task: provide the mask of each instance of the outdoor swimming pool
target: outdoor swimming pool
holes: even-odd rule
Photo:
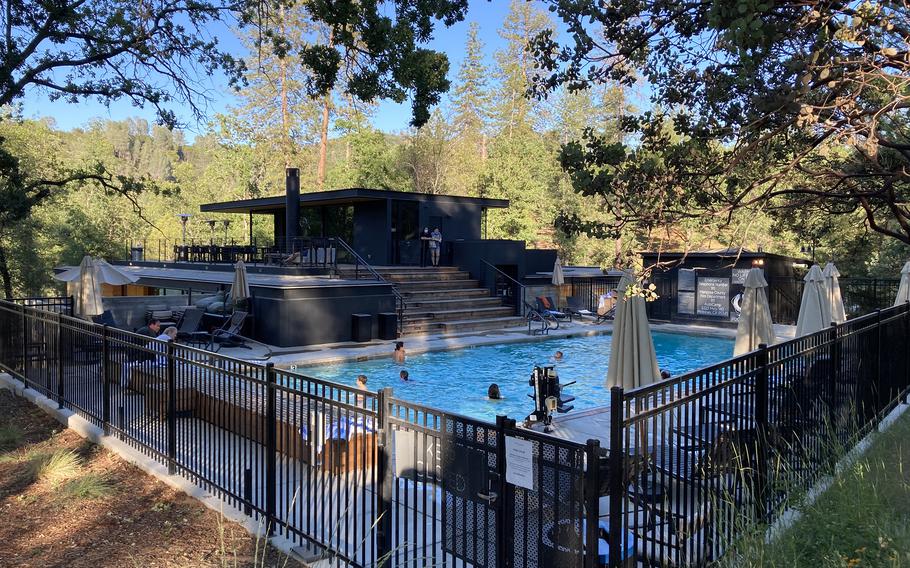
[[[303,374],[354,386],[357,374],[367,374],[369,388],[374,391],[384,387],[392,387],[396,397],[468,416],[491,420],[498,414],[504,414],[516,419],[522,419],[532,410],[533,402],[527,395],[532,391],[528,383],[533,366],[552,364],[550,359],[557,350],[564,352],[564,361],[556,365],[562,382],[578,381],[563,391],[576,397],[574,404],[575,410],[605,405],[609,401],[608,391],[604,385],[611,340],[610,334],[519,343],[501,344],[411,355],[403,365],[394,363],[391,358],[384,358],[298,368]],[[659,367],[675,376],[732,357],[733,343],[732,339],[654,332],[653,336]],[[488,385],[495,382],[500,386],[504,399],[493,402],[486,397]],[[411,380],[405,382],[398,379],[401,369],[407,369]]]

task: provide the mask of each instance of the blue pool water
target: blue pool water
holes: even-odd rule
[[[532,391],[527,381],[534,366],[552,364],[551,357],[558,350],[564,352],[564,361],[556,365],[562,383],[578,381],[564,391],[576,397],[575,410],[606,405],[609,399],[608,389],[604,386],[611,340],[610,334],[520,343],[492,345],[446,351],[409,355],[403,365],[386,358],[304,367],[297,370],[307,375],[354,386],[357,374],[367,374],[369,389],[374,390],[392,386],[396,397],[467,416],[491,420],[498,414],[504,414],[516,419],[522,419],[532,410],[533,402],[527,396]],[[675,376],[732,357],[733,340],[719,338],[656,332],[653,336],[659,367]],[[488,386],[494,382],[499,385],[504,399],[492,402],[486,396]],[[406,382],[399,380],[399,372],[406,368],[411,380]]]

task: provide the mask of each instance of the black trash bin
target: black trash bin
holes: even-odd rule
[[[379,339],[384,340],[396,340],[398,335],[397,320],[397,314],[393,312],[378,313],[378,331]]]
[[[372,338],[372,314],[352,314],[352,340],[356,342],[369,342]]]

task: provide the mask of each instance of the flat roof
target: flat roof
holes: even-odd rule
[[[737,249],[722,249],[703,251],[640,251],[638,254],[643,257],[658,257],[668,260],[678,260],[684,258],[743,258],[747,259],[754,258],[774,258],[800,262],[810,262],[809,259],[776,254],[762,251],[751,251],[747,249]]]
[[[450,202],[472,204],[490,208],[508,208],[509,200],[433,194],[362,188],[347,188],[325,191],[301,193],[300,204],[315,206],[324,205],[345,205],[360,202],[382,200]],[[200,212],[234,213],[265,212],[285,208],[285,195],[269,197],[204,204],[200,206]]]

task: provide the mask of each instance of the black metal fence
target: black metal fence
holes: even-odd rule
[[[37,308],[42,310],[65,315],[73,315],[73,309],[74,301],[72,296],[61,296],[59,297],[39,297],[17,298],[10,299],[9,301],[17,305]]]
[[[569,278],[567,283],[571,285],[571,296],[578,298],[582,305],[586,307],[589,311],[596,312],[599,304],[599,300],[602,295],[615,291],[619,283],[619,277],[615,276],[604,276],[600,277],[575,277]]]
[[[900,279],[862,278],[840,278],[839,283],[847,317],[855,317],[894,305]],[[795,324],[797,318],[804,285],[804,281],[799,278],[768,278],[769,288],[769,302],[773,321],[778,323]]]
[[[580,444],[517,428],[514,422],[503,418],[491,424],[396,399],[390,389],[374,393],[173,343],[167,343],[48,311],[0,300],[0,367],[36,390],[162,464],[259,520],[270,532],[285,535],[317,555],[335,558],[339,565],[357,567],[376,566],[598,566],[596,554],[586,554],[584,528],[597,526],[586,466],[595,455],[596,443]],[[507,482],[505,451],[513,443],[523,444],[535,467],[522,486]]]

